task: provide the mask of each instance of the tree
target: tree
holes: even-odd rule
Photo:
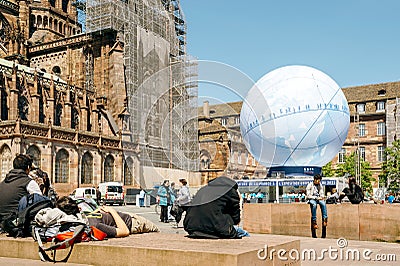
[[[336,170],[336,175],[339,176],[343,176],[347,173],[355,177],[356,163],[356,156],[355,151],[348,156],[345,157],[345,162],[341,164],[339,164]],[[361,164],[360,162],[361,167],[360,171],[361,175],[361,184],[360,184],[362,188],[369,192],[372,192],[372,181],[373,181],[371,169],[369,162],[364,161],[361,157]]]
[[[332,167],[332,162],[327,163],[325,166],[322,167],[322,172],[324,177],[331,177],[335,176],[335,172],[333,168]]]
[[[386,160],[382,163],[382,172],[379,176],[379,184],[384,187],[386,187],[390,190],[394,190],[395,191],[399,190],[400,176],[400,140],[397,140],[392,143],[392,146],[386,148],[385,151]]]

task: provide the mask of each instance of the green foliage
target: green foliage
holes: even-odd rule
[[[347,156],[345,158],[345,162],[341,164],[339,164],[336,170],[336,175],[339,176],[343,176],[347,173],[355,177],[356,166],[356,162],[355,158],[356,154],[354,152]],[[362,188],[369,192],[372,192],[372,181],[373,181],[371,169],[369,162],[367,162],[361,159],[361,164],[360,162],[361,168],[361,184],[360,184]]]
[[[335,172],[333,168],[332,167],[332,162],[327,163],[325,166],[322,167],[322,172],[324,177],[331,177],[335,176]]]
[[[379,180],[380,186],[388,187],[390,191],[391,190],[395,191],[399,190],[400,176],[400,140],[397,140],[392,143],[392,146],[385,148],[386,161],[382,165],[382,172],[379,176]]]

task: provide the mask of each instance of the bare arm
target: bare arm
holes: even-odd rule
[[[124,237],[129,235],[130,233],[130,231],[125,223],[116,211],[116,210],[111,207],[107,206],[102,206],[101,209],[101,211],[111,214],[116,224],[116,236],[114,237]]]

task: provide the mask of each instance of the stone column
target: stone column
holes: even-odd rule
[[[31,94],[31,104],[29,112],[29,121],[35,122],[39,122],[39,104],[40,96],[38,93],[38,81],[37,72],[35,72],[34,78],[34,82],[33,91]],[[29,87],[25,89],[29,90],[31,88]]]
[[[46,113],[45,113],[47,120],[47,124],[48,122],[51,126],[54,122],[55,103],[55,91],[56,91],[54,82],[53,77],[53,75],[52,74],[50,86],[49,98],[47,98],[47,106]]]
[[[16,120],[18,117],[18,98],[17,79],[17,66],[14,66],[13,68],[12,81],[10,89],[10,96],[9,115],[9,120]]]
[[[70,87],[71,86],[67,85],[67,91],[64,105],[63,114],[63,119],[61,125],[64,127],[70,128],[71,126],[71,116],[72,104],[70,100]]]

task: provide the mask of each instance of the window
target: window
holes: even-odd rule
[[[68,152],[64,149],[59,150],[56,155],[55,175],[55,182],[58,183],[68,183],[69,175],[69,156]]]
[[[377,125],[377,135],[380,136],[386,135],[385,134],[385,122],[378,122]]]
[[[41,168],[41,153],[39,149],[35,146],[30,146],[27,151],[26,153],[30,155],[33,160],[33,164],[38,167]]]
[[[381,162],[386,161],[385,146],[378,146],[378,161]]]
[[[256,166],[256,161],[254,157],[252,157],[252,166]]]
[[[227,124],[227,118],[221,118],[221,124],[222,126],[226,126]]]
[[[249,165],[249,160],[250,158],[248,153],[245,154],[246,158],[246,165]]]
[[[378,103],[377,101],[376,108],[376,112],[384,112],[385,110],[385,102],[383,101],[379,101]]]
[[[339,153],[338,156],[338,163],[345,163],[345,161],[346,149],[344,148],[342,148]]]
[[[238,158],[237,163],[240,164],[242,163],[241,158],[241,151],[238,151]]]
[[[236,125],[240,124],[240,116],[236,116],[238,117],[235,117],[235,123]]]
[[[360,137],[361,137],[365,136],[365,132],[366,134],[365,129],[365,124],[361,123],[360,125],[359,123],[359,128],[358,133]]]
[[[127,185],[134,185],[133,182],[133,161],[131,157],[128,157],[125,162],[124,165],[124,180],[125,180],[124,184]]]
[[[1,150],[0,155],[0,163],[1,181],[4,180],[5,177],[8,173],[13,167],[12,162],[13,160],[10,148],[6,145],[4,145]]]
[[[108,155],[105,160],[104,165],[104,182],[107,182],[114,181],[114,159],[112,155]]]
[[[82,159],[81,178],[81,184],[91,184],[93,180],[93,159],[92,155],[88,152],[87,152],[83,155]]]
[[[365,147],[361,147],[359,148],[360,160],[361,158],[364,162],[365,160]]]
[[[358,113],[365,113],[365,104],[363,103],[359,103],[361,104],[357,104],[356,109]]]

